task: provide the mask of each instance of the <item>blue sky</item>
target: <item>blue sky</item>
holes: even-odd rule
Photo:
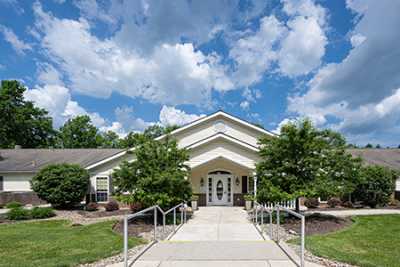
[[[216,110],[221,109],[250,121],[261,124],[267,129],[278,132],[280,126],[291,120],[308,116],[319,128],[331,128],[344,134],[349,142],[362,145],[368,143],[396,146],[400,143],[400,33],[399,1],[349,0],[345,1],[283,0],[158,1],[146,0],[129,1],[61,0],[32,1],[0,0],[0,79],[20,79],[27,87],[26,97],[49,111],[54,120],[54,126],[59,128],[68,118],[87,113],[101,130],[114,130],[122,136],[131,131],[140,131],[152,124],[183,124]]]

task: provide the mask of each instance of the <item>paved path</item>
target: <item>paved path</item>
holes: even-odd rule
[[[400,209],[353,209],[347,210],[341,210],[321,211],[310,211],[310,213],[318,213],[332,215],[338,217],[358,216],[359,215],[374,215],[395,214],[400,214]]]
[[[134,267],[189,267],[208,266],[212,267],[216,266],[233,267],[245,266],[254,267],[292,267],[296,266],[278,246],[272,240],[264,240],[253,225],[248,221],[246,212],[238,207],[202,207],[195,213],[194,218],[180,228],[176,234],[170,240],[157,243],[147,251],[135,262]]]

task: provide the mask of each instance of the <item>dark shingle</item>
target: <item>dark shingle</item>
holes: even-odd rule
[[[374,164],[388,167],[400,171],[400,149],[348,149],[347,151],[350,153],[354,156],[358,156],[362,158],[366,164]]]
[[[93,164],[115,155],[124,151],[124,149],[0,149],[0,172],[35,172],[50,164],[63,163],[79,164],[83,167],[87,167]]]

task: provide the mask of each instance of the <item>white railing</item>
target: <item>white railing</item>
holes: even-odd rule
[[[163,216],[162,224],[163,222],[163,231],[165,234],[166,215],[173,212],[173,233],[177,232],[176,217],[176,210],[179,208],[181,212],[181,218],[179,226],[183,225],[187,220],[187,208],[186,201],[177,205],[166,211],[164,211],[157,205],[155,205],[140,211],[133,214],[127,215],[124,217],[123,238],[124,245],[123,247],[124,263],[124,267],[128,267],[128,221],[139,217],[144,215],[149,212],[153,212],[154,222],[154,235],[153,240],[146,248],[146,249],[152,246],[157,240],[157,214],[158,210]],[[134,261],[138,258],[136,257]]]
[[[305,216],[292,210],[295,208],[295,203],[288,203],[286,203],[290,205],[283,206],[279,204],[271,206],[272,205],[261,204],[255,201],[254,200],[253,215],[253,221],[256,227],[261,233],[263,232],[264,218],[264,213],[267,213],[269,218],[269,225],[268,234],[272,240],[273,240],[279,245],[280,240],[280,236],[279,232],[280,228],[280,215],[282,212],[286,212],[300,219],[301,220],[300,237],[300,267],[305,267]],[[274,211],[276,214],[276,223],[274,227],[273,221]],[[257,226],[260,225],[260,227]]]
[[[269,202],[265,204],[265,207],[269,209],[273,209],[278,205],[285,208],[289,209],[293,209],[292,210],[296,208],[296,199],[292,199],[294,200],[282,201],[275,203],[273,203]]]

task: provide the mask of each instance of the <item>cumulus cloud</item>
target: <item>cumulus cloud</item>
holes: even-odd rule
[[[9,43],[16,52],[21,55],[24,55],[26,51],[28,51],[32,50],[32,45],[23,41],[15,34],[13,30],[3,25],[0,25],[0,31],[3,35],[5,40]]]
[[[176,125],[180,126],[191,122],[205,116],[204,114],[199,115],[193,114],[189,114],[184,111],[171,106],[171,107],[167,106],[163,106],[160,112],[159,119],[160,123],[165,126],[172,125]]]
[[[62,69],[70,83],[70,87],[79,92],[91,96],[108,98],[114,90],[129,97],[140,97],[154,103],[171,104],[195,104],[202,105],[210,100],[210,96],[213,89],[220,90],[227,90],[232,89],[232,84],[226,76],[224,67],[220,65],[218,56],[214,54],[206,55],[195,49],[192,43],[170,45],[164,44],[155,47],[153,52],[147,56],[142,56],[135,50],[123,48],[113,38],[102,40],[91,34],[89,23],[83,19],[77,20],[59,19],[44,11],[39,3],[35,3],[34,8],[36,16],[36,26],[42,35],[41,44],[49,58]]]
[[[400,3],[396,1],[365,1],[353,0],[347,2],[349,8],[358,14],[359,18],[350,36],[357,36],[351,40],[353,47],[347,56],[342,62],[328,64],[321,68],[309,83],[309,89],[304,95],[296,95],[289,98],[289,111],[308,116],[314,117],[319,123],[331,126],[348,134],[353,140],[366,135],[373,139],[380,137],[384,143],[394,139],[386,137],[400,134],[399,123],[400,111],[397,107],[400,82],[400,53],[399,47],[400,34],[398,27],[400,19],[396,11],[400,9]],[[385,14],[385,19],[382,19],[382,14]]]

